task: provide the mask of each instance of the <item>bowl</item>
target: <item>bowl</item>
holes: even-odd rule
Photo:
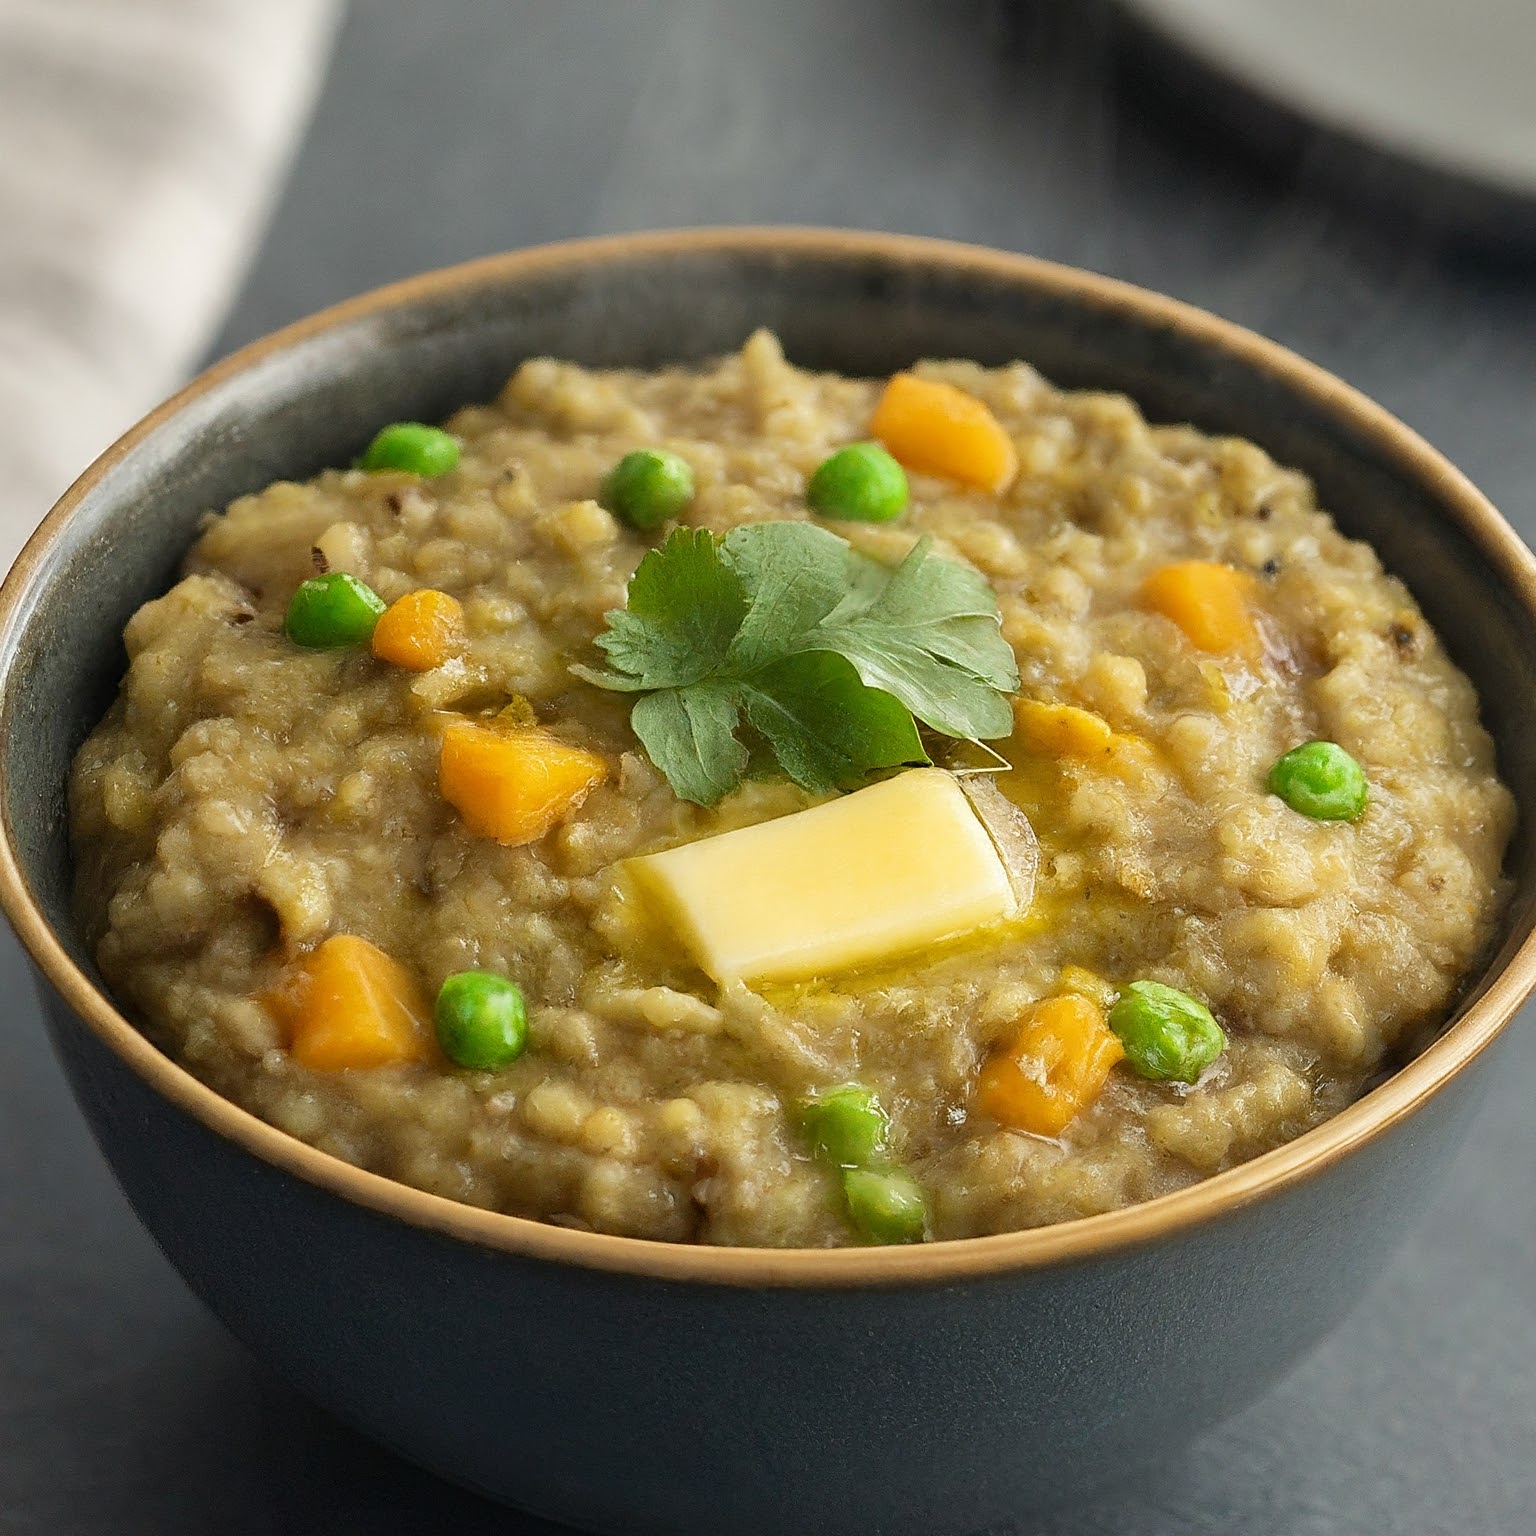
[[[1323,504],[1412,585],[1451,653],[1479,687],[1504,776],[1524,808],[1536,799],[1536,560],[1472,486],[1412,432],[1341,383],[1267,341],[1183,305],[1100,277],[1012,255],[898,236],[796,230],[718,230],[626,236],[522,251],[419,277],[348,302],[240,351],[147,418],[91,467],[42,524],[0,591],[0,899],[36,966],[49,1034],[97,1140],[137,1213],[191,1287],[243,1342],[303,1391],[371,1437],[455,1481],[559,1521],[606,1532],[933,1533],[972,1531],[1148,1465],[1258,1394],[1343,1318],[1432,1194],[1489,1078],[1496,1039],[1536,980],[1536,840],[1525,816],[1508,855],[1515,890],[1490,957],[1442,1034],[1420,1055],[1324,1126],[1233,1170],[1147,1204],[1041,1229],[903,1249],[761,1250],[676,1246],[566,1229],[470,1208],[387,1181],[303,1145],[220,1098],[156,1050],[113,1006],[71,913],[64,787],[72,753],[108,704],[124,667],[120,630],[137,605],[169,586],[201,515],[240,494],[350,459],[383,420],[438,417],[489,396],[528,354],[647,366],[707,357],[769,324],[798,363],[878,376],[930,354],[1032,362],[1059,384],[1125,391],[1152,417],[1245,436],[1315,477]]]

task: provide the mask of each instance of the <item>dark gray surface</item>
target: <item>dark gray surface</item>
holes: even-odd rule
[[[1532,269],[1443,255],[1411,225],[1358,214],[1305,154],[1280,177],[1145,103],[1112,69],[1098,7],[815,0],[625,0],[436,0],[434,5],[356,4],[311,136],[221,349],[371,283],[465,256],[564,235],[696,221],[835,222],[967,238],[1089,265],[1185,297],[1279,338],[1386,402],[1455,458],[1531,537],[1536,460],[1536,285]],[[266,1376],[202,1314],[132,1220],[89,1143],[45,1048],[12,940],[0,949],[11,1012],[0,1032],[0,1525],[6,1536],[190,1536],[194,1533],[529,1533],[548,1530],[453,1491],[362,1443]],[[1524,1020],[1504,1054],[1500,1083],[1429,1219],[1350,1323],[1278,1392],[1199,1445],[1155,1487],[1028,1527],[1044,1536],[1170,1536],[1181,1531],[1261,1536],[1515,1536],[1530,1530],[1536,1499],[1536,1116],[1536,1034]]]

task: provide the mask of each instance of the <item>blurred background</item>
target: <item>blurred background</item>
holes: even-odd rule
[[[1536,459],[1536,6],[1523,0],[641,0],[0,0],[0,563],[7,562],[57,494],[116,434],[204,363],[283,323],[384,280],[489,252],[569,236],[684,224],[797,222],[897,230],[974,241],[1082,265],[1176,295],[1277,338],[1381,400],[1460,464],[1531,540]],[[0,1036],[0,1167],[26,1174],[0,1179],[0,1534],[192,1536],[196,1533],[529,1533],[549,1530],[444,1487],[356,1439],[261,1372],[196,1306],[126,1212],[48,1060],[14,943],[1,936],[0,959],[14,1007]],[[1536,1506],[1536,1319],[1529,1306],[1536,1247],[1531,1089],[1536,1043],[1526,1027],[1506,1050],[1507,1070],[1427,1223],[1347,1326],[1284,1387],[1144,1487],[1026,1527],[1045,1536],[1201,1532],[1261,1536],[1516,1536]]]

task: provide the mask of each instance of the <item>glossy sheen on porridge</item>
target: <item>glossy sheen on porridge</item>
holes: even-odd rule
[[[780,776],[752,777],[710,809],[679,799],[630,730],[631,696],[576,678],[643,554],[664,536],[628,528],[598,502],[605,475],[631,449],[662,446],[691,464],[697,489],[681,521],[717,533],[768,519],[806,519],[806,481],[829,453],[867,437],[882,383],[800,371],[765,333],[703,371],[596,372],[542,358],[522,365],[494,405],[464,409],[446,425],[463,445],[458,467],[434,478],[350,469],[271,487],[208,519],[177,586],[133,616],[122,695],[79,754],[70,789],[80,905],[111,987],[157,1042],[211,1086],[287,1132],[343,1159],[455,1200],[614,1233],[709,1243],[820,1246],[856,1241],[836,1169],[812,1154],[797,1106],[815,1092],[855,1080],[875,1091],[890,1117],[889,1156],[925,1190],[931,1237],[966,1237],[1100,1212],[1179,1188],[1284,1142],[1336,1112],[1440,1020],[1492,934],[1513,810],[1468,682],[1450,663],[1404,587],[1317,509],[1309,483],[1248,443],[1148,425],[1124,398],[1055,390],[1026,365],[918,364],[987,404],[1017,449],[1018,471],[997,495],[914,472],[909,510],[889,524],[826,523],[862,552],[894,565],[922,534],[990,582],[1021,675],[1020,706],[1073,706],[996,745],[1011,766],[993,781],[1031,821],[1041,849],[1034,899],[1024,917],[875,966],[783,984],[716,982],[636,907],[621,861],[801,810],[819,799]],[[517,980],[528,998],[529,1048],[501,1071],[467,1071],[443,1057],[346,1071],[300,1066],[273,998],[304,955],[338,933],[367,938],[431,997],[447,975],[474,967]],[[1206,1002],[1227,1033],[1226,1049],[1193,1083],[1148,1081],[1120,1063],[1058,1135],[1027,1134],[989,1115],[977,1081],[1039,1000],[1082,993],[1104,1005],[1135,979],[1162,981]],[[608,776],[538,840],[515,848],[472,832],[438,787],[444,722],[508,707],[605,762]],[[285,609],[315,567],[356,574],[388,602],[427,587],[459,599],[468,641],[461,656],[416,672],[380,661],[364,646],[304,650],[284,635]],[[1242,571],[1263,649],[1247,656],[1204,648],[1142,596],[1153,571],[1194,559]],[[1277,757],[1313,739],[1340,743],[1367,771],[1371,801],[1359,820],[1310,820],[1265,788]],[[980,759],[929,738],[940,764]]]

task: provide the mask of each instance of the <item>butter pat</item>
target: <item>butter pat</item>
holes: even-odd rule
[[[917,769],[808,810],[630,861],[629,868],[641,894],[673,928],[701,967],[718,981],[793,981],[882,962],[1015,914],[1018,903],[1011,880],[991,838],[955,779],[942,769]]]

